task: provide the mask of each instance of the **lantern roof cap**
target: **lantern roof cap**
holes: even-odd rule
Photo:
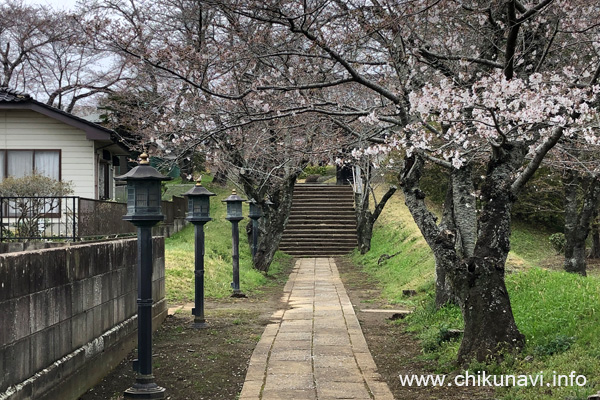
[[[114,177],[114,179],[118,181],[139,180],[154,180],[165,181],[170,180],[173,178],[163,175],[148,163],[148,155],[144,152],[140,157],[139,165],[135,167],[123,175]]]
[[[236,189],[232,189],[232,194],[228,197],[225,199],[221,201],[225,202],[242,202],[246,201],[238,195]]]
[[[184,192],[184,196],[215,196],[216,194],[211,192],[201,185],[201,177],[196,180],[196,185],[191,189],[185,193]]]

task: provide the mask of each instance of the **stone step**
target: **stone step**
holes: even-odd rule
[[[313,199],[333,199],[354,200],[354,197],[352,193],[342,193],[338,194],[329,192],[314,192],[316,193],[308,192],[304,192],[300,193],[294,193],[292,199],[304,199],[308,200]]]
[[[356,237],[356,229],[353,227],[342,229],[335,229],[335,230],[324,228],[318,228],[314,229],[309,227],[303,228],[297,228],[286,230],[282,237],[307,237],[318,236],[320,237],[325,236]]]
[[[341,186],[313,184],[297,184],[294,190],[291,212],[279,248],[289,254],[295,256],[305,256],[312,257],[342,255],[351,251],[357,246],[356,227],[356,217],[354,207],[354,196],[351,186]]]
[[[336,191],[343,192],[353,192],[352,186],[348,185],[338,185],[316,184],[297,184],[294,188],[294,192],[301,191],[319,191],[338,192]]]
[[[280,246],[283,248],[288,248],[292,247],[294,249],[315,249],[330,248],[335,249],[340,248],[347,249],[351,249],[355,247],[357,243],[339,243],[331,241],[322,241],[318,242],[295,242],[293,246],[289,243],[284,243]]]
[[[356,229],[356,221],[337,221],[333,222],[329,221],[324,222],[311,219],[313,220],[290,220],[285,230],[309,229],[309,228],[314,230],[318,229],[323,230],[323,229],[330,230],[341,230]]]
[[[339,252],[346,253],[351,251],[357,246],[331,246],[333,245],[325,246],[287,246],[283,245],[285,246],[280,246],[280,250],[287,253],[292,252],[296,253],[299,252]]]
[[[346,251],[348,250],[289,250],[284,252],[292,256],[299,257],[320,257],[339,256],[347,254],[353,250]]]
[[[355,213],[352,213],[337,215],[337,213],[331,214],[322,214],[310,215],[302,213],[303,214],[291,214],[288,219],[290,221],[295,220],[293,221],[303,220],[318,221],[325,222],[332,221],[330,222],[341,221],[356,221]]]
[[[349,230],[338,230],[322,229],[318,230],[310,229],[306,229],[301,232],[298,230],[292,230],[283,234],[282,239],[293,239],[295,240],[305,238],[327,238],[343,240],[347,239],[351,239],[356,240],[356,234],[355,230],[347,229]]]
[[[309,244],[313,245],[330,244],[339,244],[356,246],[357,242],[356,237],[352,238],[326,237],[301,237],[303,238],[285,237],[287,238],[282,238],[281,243],[287,245],[298,245]]]
[[[357,227],[355,222],[349,222],[345,224],[341,223],[332,224],[330,223],[326,223],[304,222],[306,223],[301,223],[290,225],[289,224],[284,233],[290,232],[293,233],[297,233],[302,230],[303,231],[309,230],[312,232],[308,234],[316,234],[318,230],[320,232],[326,231],[327,232],[332,232],[347,233],[351,230],[355,231]]]
[[[332,202],[328,204],[312,204],[304,203],[292,205],[290,212],[292,213],[306,211],[325,212],[329,212],[346,211],[354,213],[355,211],[353,205],[347,204],[341,204]]]
[[[290,214],[288,220],[293,221],[301,219],[326,222],[329,221],[356,221],[356,218],[353,212],[346,212],[340,211],[339,213],[331,214],[316,212],[310,212],[306,212]]]

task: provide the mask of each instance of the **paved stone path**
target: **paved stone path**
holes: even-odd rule
[[[298,260],[284,290],[283,301],[288,303],[289,309],[279,311],[273,315],[273,322],[267,326],[251,358],[240,400],[270,400],[283,399],[288,400],[371,399],[390,400],[394,399],[386,383],[380,378],[348,296],[340,279],[336,264],[332,258],[306,258]]]

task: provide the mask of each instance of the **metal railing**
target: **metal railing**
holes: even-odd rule
[[[1,223],[0,236],[0,242],[12,240],[25,241],[46,239],[51,240],[75,240],[77,236],[77,197],[67,196],[69,197],[0,197],[0,219]]]
[[[132,224],[122,219],[127,210],[126,203],[96,200],[74,196],[64,197],[0,197],[0,242],[12,241],[49,240],[70,240],[75,241],[100,237],[132,234],[137,231]],[[164,224],[173,224],[175,219],[184,219],[187,206],[186,200],[181,197],[173,197],[173,201],[162,201],[162,210],[165,217]]]

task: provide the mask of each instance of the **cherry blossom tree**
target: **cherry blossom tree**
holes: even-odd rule
[[[504,266],[510,247],[510,214],[513,203],[549,151],[561,140],[577,135],[592,143],[597,142],[597,116],[593,106],[597,98],[598,57],[595,51],[595,38],[588,29],[596,25],[597,13],[583,16],[574,7],[594,9],[592,3],[570,4],[548,1],[523,4],[515,1],[500,4],[488,3],[486,8],[478,4],[456,10],[441,8],[429,10],[427,20],[446,28],[447,39],[421,37],[416,53],[422,62],[443,76],[411,94],[411,113],[419,119],[400,140],[409,155],[403,176],[403,188],[409,208],[440,264],[445,264],[445,275],[462,309],[465,322],[465,335],[459,351],[459,359],[465,361],[473,357],[481,360],[502,350],[523,347],[523,337],[514,322],[504,282]],[[446,230],[436,224],[434,216],[427,211],[418,183],[424,162],[432,159],[451,168],[453,198],[454,228]],[[479,194],[474,191],[469,167],[482,162],[487,168]],[[479,214],[475,213],[477,196],[482,204]]]

